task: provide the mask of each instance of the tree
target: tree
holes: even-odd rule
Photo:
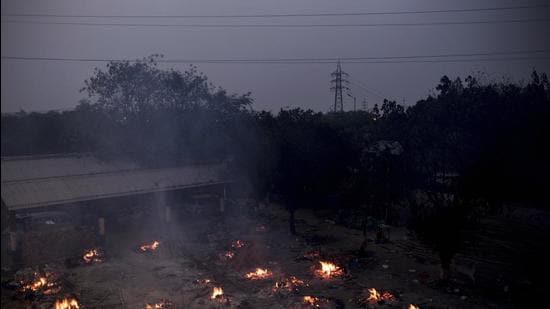
[[[156,60],[162,56],[153,55],[142,60],[134,61],[119,61],[107,63],[107,70],[96,69],[94,75],[86,81],[83,90],[89,95],[80,109],[95,110],[100,114],[103,122],[109,122],[105,127],[110,130],[98,135],[98,145],[105,153],[122,154],[153,165],[164,164],[173,164],[182,159],[201,159],[221,158],[229,155],[231,142],[239,137],[235,135],[240,131],[242,116],[252,102],[250,94],[240,95],[230,95],[224,90],[209,84],[207,78],[193,67],[183,72],[160,69]]]

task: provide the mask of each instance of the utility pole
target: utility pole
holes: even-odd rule
[[[338,59],[337,67],[336,71],[332,72],[331,75],[332,79],[331,84],[335,85],[330,88],[335,91],[334,104],[334,112],[338,111],[343,112],[343,90],[349,90],[349,87],[345,86],[349,83],[345,78],[349,75],[342,71],[340,62]]]

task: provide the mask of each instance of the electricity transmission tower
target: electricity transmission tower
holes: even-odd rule
[[[365,111],[367,111],[368,107],[367,105],[367,101],[366,98],[364,98],[362,104],[362,109]]]
[[[335,94],[334,99],[334,112],[340,111],[341,113],[343,110],[343,90],[351,90],[347,86],[348,82],[346,78],[347,78],[348,74],[342,71],[340,61],[338,61],[336,71],[332,72],[331,75],[332,78],[331,83],[332,85],[331,90],[334,90]]]

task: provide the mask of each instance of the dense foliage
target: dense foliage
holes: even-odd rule
[[[292,212],[299,207],[367,208],[365,215],[381,217],[390,222],[401,215],[392,212],[395,205],[406,205],[409,213],[406,222],[439,251],[443,266],[449,264],[459,241],[459,232],[471,213],[480,205],[495,207],[508,200],[543,205],[549,168],[550,114],[550,85],[546,75],[533,72],[530,81],[523,85],[508,82],[481,83],[473,77],[450,79],[444,75],[437,87],[437,93],[407,108],[388,100],[374,110],[339,113],[319,113],[301,109],[281,110],[278,114],[252,111],[250,95],[231,95],[209,84],[207,78],[192,68],[184,72],[160,69],[156,64],[154,56],[138,62],[112,62],[104,70],[96,70],[83,89],[88,95],[75,110],[63,112],[2,114],[2,156],[76,152],[93,152],[102,157],[126,157],[150,166],[171,165],[200,160],[234,158],[235,165],[247,177],[257,197],[274,196],[281,198]]]

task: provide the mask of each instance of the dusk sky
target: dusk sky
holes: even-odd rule
[[[400,1],[256,0],[147,1],[139,0],[111,1],[42,0],[28,1],[2,0],[1,55],[1,111],[7,112],[74,108],[85,94],[78,91],[96,67],[105,68],[105,62],[68,61],[67,59],[135,59],[162,53],[167,60],[220,59],[313,59],[322,58],[381,57],[378,63],[342,63],[343,70],[350,74],[350,90],[360,104],[365,98],[370,108],[385,97],[410,105],[430,94],[443,74],[451,77],[483,74],[487,81],[497,81],[505,77],[517,81],[528,78],[532,70],[550,73],[550,7],[429,13],[417,13],[421,11],[474,9],[542,5],[549,3],[542,1],[474,1],[406,0]],[[205,73],[214,84],[234,93],[251,92],[254,99],[253,109],[277,111],[286,107],[298,107],[328,112],[334,102],[330,88],[330,74],[337,66],[333,63],[195,63],[199,70]],[[387,14],[299,17],[167,18],[150,18],[150,16],[185,15],[247,15],[399,12],[416,10],[417,14]],[[319,27],[176,27],[146,26],[142,24],[265,25],[334,25]],[[21,14],[52,15],[80,15],[75,17],[20,16]],[[160,65],[184,70],[189,64],[181,63]],[[88,17],[114,15],[143,16],[138,18]],[[478,54],[470,57],[441,57],[441,55]],[[345,110],[353,109],[352,100],[346,96]],[[400,63],[388,63],[388,57],[414,57],[398,59]],[[37,58],[56,58],[61,60],[14,59],[10,57]],[[59,24],[60,23],[109,23],[105,25]],[[370,24],[366,26],[347,27],[349,24]],[[523,59],[493,61],[505,57]],[[134,26],[117,26],[113,23],[126,23]],[[403,60],[425,61],[403,64]],[[503,23],[485,23],[489,21],[514,21]],[[440,24],[455,22],[463,24]],[[457,59],[461,62],[446,62]]]

